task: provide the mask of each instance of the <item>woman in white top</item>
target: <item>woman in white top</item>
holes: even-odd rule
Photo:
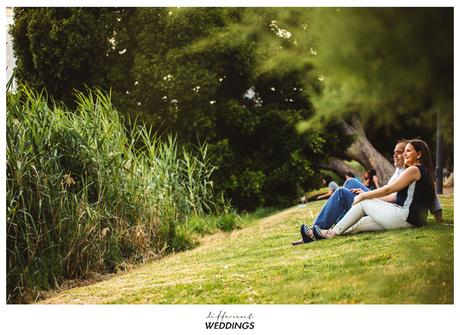
[[[426,223],[427,214],[433,203],[435,195],[433,165],[428,147],[423,140],[410,140],[405,148],[404,157],[404,163],[406,168],[394,182],[378,189],[360,194],[356,196],[352,207],[333,229],[322,230],[314,225],[313,233],[317,239],[332,238],[338,235],[351,233],[355,230],[364,231],[375,231],[406,228],[420,226]],[[396,202],[394,204],[376,199],[397,192]]]

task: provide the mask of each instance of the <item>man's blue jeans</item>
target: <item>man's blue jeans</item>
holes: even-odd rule
[[[347,180],[342,187],[337,188],[328,200],[321,210],[313,225],[317,225],[322,229],[329,229],[339,221],[346,213],[351,207],[354,200],[356,194],[351,192],[350,189],[359,188],[366,192],[370,190],[357,180],[353,178]]]

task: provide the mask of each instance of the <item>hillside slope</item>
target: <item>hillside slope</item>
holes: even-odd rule
[[[58,293],[41,303],[54,304],[254,304],[363,303],[453,303],[453,196],[441,196],[446,224],[436,225],[431,217],[429,226],[421,228],[377,233],[369,233],[307,244],[295,247],[291,246],[292,241],[299,238],[298,231],[301,221],[310,224],[324,202],[309,203],[306,208],[294,207],[257,221],[242,229],[227,233],[219,233],[203,238],[200,246],[192,250],[172,255],[92,285],[76,288]]]

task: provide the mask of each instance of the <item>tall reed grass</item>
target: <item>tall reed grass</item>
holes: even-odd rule
[[[7,302],[26,302],[31,300],[39,290],[57,287],[65,278],[83,278],[94,272],[114,271],[127,262],[137,262],[160,256],[165,252],[185,249],[192,243],[189,234],[196,224],[196,218],[206,214],[228,217],[228,208],[224,201],[214,195],[210,178],[215,168],[208,157],[206,145],[196,148],[193,153],[180,147],[172,136],[161,142],[145,127],[134,123],[125,128],[123,120],[111,104],[110,97],[98,91],[76,95],[77,109],[71,112],[58,104],[49,102],[45,95],[34,92],[22,86],[18,92],[7,97]]]

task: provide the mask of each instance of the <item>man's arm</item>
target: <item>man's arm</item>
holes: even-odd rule
[[[376,187],[376,188],[380,188],[379,181],[379,180],[377,176],[373,176],[373,181]]]
[[[333,192],[330,188],[328,192],[328,193],[318,196],[317,199],[322,199],[330,196],[330,194],[331,196]]]

